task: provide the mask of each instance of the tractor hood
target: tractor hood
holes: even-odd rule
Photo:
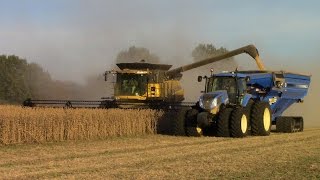
[[[220,90],[222,91],[217,91],[213,92],[205,93],[200,96],[199,102],[199,106],[204,109],[210,112],[214,111],[212,110],[217,110],[220,106],[222,104],[227,104],[229,101],[228,95],[226,90]]]

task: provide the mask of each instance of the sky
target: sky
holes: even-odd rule
[[[223,46],[230,50],[249,44],[256,45],[267,67],[287,68],[289,63],[292,68],[307,64],[313,64],[320,50],[320,1],[315,0],[303,1],[286,0],[280,1],[270,0],[266,1],[248,0],[239,1],[227,0],[220,1],[214,0],[163,0],[159,1],[147,0],[67,0],[44,1],[40,0],[0,0],[1,7],[0,16],[0,54],[14,54],[24,58],[31,62],[36,62],[43,66],[55,79],[70,80],[81,82],[85,76],[111,68],[118,52],[134,45],[148,48],[153,53],[158,55],[163,62],[178,66],[192,61],[191,52],[198,43],[211,43],[218,47]]]

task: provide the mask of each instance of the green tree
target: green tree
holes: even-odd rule
[[[217,48],[212,44],[199,44],[192,52],[192,56],[195,62],[211,57],[220,55],[225,53],[229,51],[226,48],[222,47]],[[225,60],[219,61],[209,65],[209,66],[213,67],[215,71],[219,71],[228,70],[228,71],[235,70],[235,69],[238,65],[234,59],[233,57]]]
[[[0,80],[1,84],[0,89],[0,97],[1,101],[8,102],[16,102],[21,101],[26,98],[30,96],[30,90],[25,79],[25,74],[27,70],[27,61],[16,56],[12,55],[11,56],[1,55],[0,58]]]
[[[157,55],[150,53],[150,52],[147,48],[131,46],[128,50],[124,50],[118,53],[118,54],[116,58],[116,63],[122,63],[135,62],[139,62],[142,60],[144,60],[149,63],[159,63],[160,61],[159,57]]]

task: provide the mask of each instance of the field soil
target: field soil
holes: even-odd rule
[[[135,137],[111,137],[104,140],[88,141],[73,141],[38,144],[4,145],[0,146],[0,177],[8,179],[61,178],[75,178],[114,179],[122,178],[127,179],[210,179],[233,178],[260,179],[320,179],[320,129],[308,129],[303,132],[294,134],[274,133],[266,137],[249,137],[240,139],[230,138],[204,137],[196,138],[159,135],[147,135]]]

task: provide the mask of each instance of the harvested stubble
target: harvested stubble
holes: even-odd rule
[[[73,109],[51,108],[25,108],[17,106],[8,106],[4,105],[0,107],[0,143],[5,144],[30,143],[35,142],[39,143],[44,142],[75,140],[102,139],[111,136],[128,136],[135,135],[152,134],[156,133],[156,121],[163,113],[152,110],[132,110],[110,109]]]

